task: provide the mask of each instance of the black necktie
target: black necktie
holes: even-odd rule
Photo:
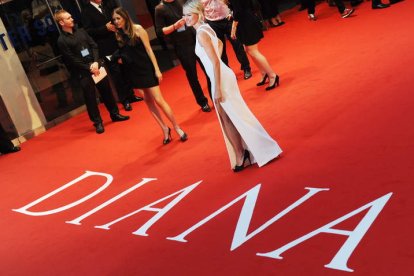
[[[105,14],[102,4],[100,4],[99,7],[101,11],[102,14]]]

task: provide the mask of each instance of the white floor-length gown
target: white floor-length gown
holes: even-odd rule
[[[210,36],[217,55],[220,61],[221,89],[226,101],[219,103],[224,111],[228,116],[241,136],[245,148],[251,153],[252,163],[257,163],[259,167],[267,163],[281,154],[282,151],[278,144],[269,135],[247,106],[242,97],[238,86],[236,77],[233,71],[221,61],[219,54],[219,44],[218,39],[213,29],[208,24],[203,24],[197,28],[197,33],[204,32]],[[195,51],[197,55],[201,60],[210,79],[211,83],[213,100],[215,93],[215,81],[213,67],[212,63],[201,45],[197,41]],[[219,120],[225,140],[225,143],[229,154],[230,162],[232,169],[236,164],[235,151],[225,134],[220,118]],[[216,106],[216,112],[219,117],[217,110]]]

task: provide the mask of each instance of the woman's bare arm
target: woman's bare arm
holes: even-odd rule
[[[137,30],[138,35],[143,43],[146,51],[155,69],[155,72],[156,76],[159,80],[160,82],[162,79],[162,75],[160,70],[155,56],[151,47],[148,35],[145,29],[140,25],[134,25],[136,32]]]

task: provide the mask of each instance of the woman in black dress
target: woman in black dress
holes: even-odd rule
[[[230,0],[233,10],[233,17],[234,19],[232,27],[231,36],[234,40],[237,37],[243,44],[247,53],[249,54],[253,61],[261,72],[262,76],[261,81],[256,86],[263,86],[269,78],[269,84],[266,88],[266,90],[270,90],[279,85],[279,77],[273,70],[264,55],[259,51],[258,44],[263,37],[262,27],[259,19],[255,14],[255,6],[253,0]]]
[[[144,99],[151,113],[162,129],[164,136],[163,144],[167,144],[172,141],[171,130],[164,122],[158,109],[159,106],[172,124],[181,141],[186,141],[188,137],[186,133],[182,130],[175,120],[173,112],[168,104],[163,97],[159,87],[159,83],[162,79],[162,75],[159,68],[154,54],[151,48],[147,32],[141,25],[137,25],[133,23],[128,13],[122,8],[116,8],[113,13],[113,20],[115,25],[118,29],[116,36],[120,46],[118,53],[113,55],[123,67],[124,71],[134,88],[138,88],[144,90]]]

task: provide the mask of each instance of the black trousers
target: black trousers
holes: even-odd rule
[[[301,0],[302,5],[304,5],[307,9],[308,10],[308,14],[315,14],[315,0]],[[333,0],[338,9],[339,13],[343,13],[345,9],[345,6],[342,0]]]
[[[102,98],[104,105],[111,115],[119,114],[119,110],[113,96],[108,78],[106,77],[96,84],[94,82],[90,75],[82,75],[80,81],[83,92],[88,114],[91,121],[95,124],[102,122],[97,102],[96,88],[97,88]]]
[[[0,153],[7,152],[14,147],[13,143],[12,143],[7,135],[6,131],[4,129],[0,123]]]
[[[333,0],[337,7],[340,14],[341,12],[341,15],[344,11],[346,7],[345,6],[342,0]]]
[[[238,60],[241,65],[241,70],[250,70],[250,64],[243,46],[241,42],[237,39],[232,39],[231,34],[232,20],[223,19],[221,20],[213,21],[205,20],[216,33],[217,37],[223,42],[223,50],[221,60],[228,66],[228,58],[226,52],[226,48],[225,37],[227,36],[232,46]]]
[[[372,7],[376,6],[380,4],[383,4],[381,0],[373,0],[372,3]]]
[[[197,60],[205,73],[204,67],[198,58],[195,53],[195,46],[193,43],[189,43],[183,42],[184,43],[174,45],[177,56],[184,70],[185,70],[187,79],[191,87],[194,96],[198,105],[201,107],[205,106],[208,102],[208,99],[205,97],[198,79],[197,72],[196,64]],[[210,82],[208,77],[206,74],[208,86],[210,92]]]
[[[104,57],[106,67],[108,70],[109,75],[111,78],[114,84],[117,91],[118,97],[120,102],[124,102],[130,99],[134,96],[134,93],[129,82],[126,78],[122,77],[125,75],[122,72],[121,68],[117,62],[115,61],[110,61],[105,58]]]
[[[301,4],[305,7],[307,8],[308,15],[309,14],[315,14],[315,0],[301,0]]]

